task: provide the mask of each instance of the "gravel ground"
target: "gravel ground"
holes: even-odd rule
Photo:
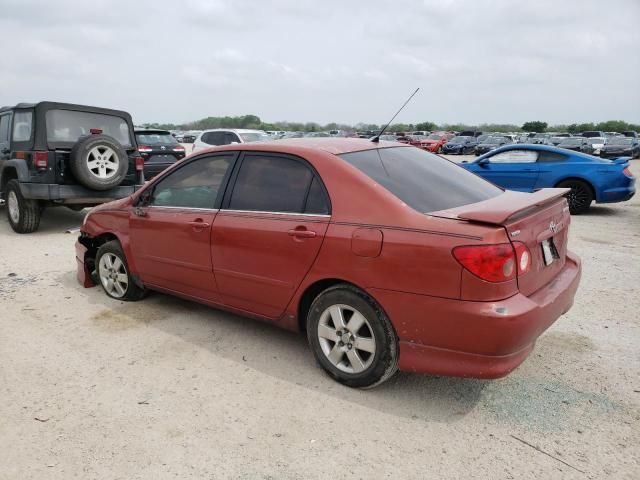
[[[593,208],[588,214],[572,219],[570,246],[584,261],[583,279],[574,308],[541,337],[531,357],[509,377],[495,382],[400,374],[386,384],[369,392],[349,389],[333,382],[316,366],[303,338],[270,326],[160,294],[132,304],[109,300],[99,288],[83,289],[75,282],[74,234],[64,234],[65,228],[80,225],[83,215],[61,208],[47,211],[39,232],[25,237],[11,232],[3,208],[0,213],[0,479],[266,478],[280,479],[351,478],[593,478],[640,478],[640,288],[640,197],[627,203]],[[633,169],[640,175],[640,165],[636,160]]]

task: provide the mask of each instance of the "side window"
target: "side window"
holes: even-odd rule
[[[224,144],[226,145],[234,143],[241,143],[240,140],[236,134],[232,132],[225,132],[224,137]]]
[[[13,141],[18,142],[25,141],[29,141],[31,137],[32,125],[32,120],[33,116],[32,112],[28,111],[26,112],[17,112],[14,114],[14,118]]]
[[[530,150],[510,150],[508,151],[499,153],[490,157],[489,159],[490,163],[536,163],[538,156],[538,152]]]
[[[311,170],[301,162],[288,158],[272,156],[246,155],[242,162],[230,200],[228,209],[274,212],[283,212],[300,213],[304,211],[307,196],[313,176]]]
[[[216,199],[233,159],[233,156],[224,156],[206,157],[192,162],[174,171],[155,185],[150,205],[168,207],[201,208],[211,209],[215,208]]]
[[[304,213],[313,214],[329,214],[330,212],[329,203],[324,190],[320,182],[317,177],[314,177],[311,184],[307,198],[306,205]]]
[[[567,160],[567,156],[566,155],[554,152],[540,151],[538,154],[538,163],[544,163],[559,162]]]
[[[224,144],[224,132],[208,132],[203,134],[201,140],[205,143],[216,146]]]
[[[0,143],[4,143],[8,142],[9,138],[9,127],[11,116],[9,113],[4,115],[0,116]]]

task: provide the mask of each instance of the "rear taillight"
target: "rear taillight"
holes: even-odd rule
[[[629,167],[628,166],[623,169],[623,174],[629,178],[633,178],[634,176]]]
[[[528,248],[524,243],[520,242],[514,242],[513,245],[515,251],[517,263],[518,275],[527,273],[530,270],[532,261],[531,254]]]
[[[142,157],[135,157],[135,170],[139,172],[144,170],[144,158]]]
[[[140,145],[138,147],[138,151],[141,153],[148,153],[152,152],[152,148],[150,146]]]
[[[176,145],[173,149],[173,151],[178,152],[184,152],[185,150],[185,148],[181,145]]]
[[[40,170],[46,170],[48,167],[48,151],[34,151],[33,154],[33,162],[35,167]]]
[[[503,282],[515,278],[516,274],[516,263],[514,250],[511,244],[505,243],[506,244],[463,246],[454,248],[452,253],[458,262],[466,269],[478,277],[486,281],[493,282]]]

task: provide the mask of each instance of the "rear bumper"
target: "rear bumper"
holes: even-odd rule
[[[21,194],[26,198],[34,199],[58,201],[61,203],[75,203],[98,204],[117,199],[126,197],[134,193],[140,186],[133,185],[127,186],[121,186],[105,191],[101,191],[91,190],[81,186],[77,185],[45,184],[31,183],[20,183]]]
[[[504,300],[492,302],[473,302],[424,296],[384,290],[371,289],[371,293],[381,304],[393,322],[400,340],[400,369],[406,371],[452,376],[479,378],[498,378],[506,375],[523,362],[532,349],[538,337],[562,315],[571,308],[581,275],[581,265],[578,257],[568,253],[564,268],[550,283],[529,297],[519,294]]]

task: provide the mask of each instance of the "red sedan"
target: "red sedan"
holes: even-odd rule
[[[87,287],[99,282],[109,296],[119,300],[139,300],[152,289],[267,321],[288,329],[305,331],[316,360],[336,380],[352,387],[369,387],[387,380],[396,370],[493,379],[508,374],[526,358],[540,334],[571,307],[580,277],[580,260],[566,249],[570,219],[564,189],[544,189],[534,193],[506,192],[443,158],[400,143],[341,138],[310,138],[217,147],[191,156],[169,168],[130,197],[95,207],[86,217],[76,247],[79,281]]]
[[[435,133],[426,137],[417,139],[417,140],[411,143],[415,146],[434,153],[441,153],[443,147],[453,135],[446,133]]]

